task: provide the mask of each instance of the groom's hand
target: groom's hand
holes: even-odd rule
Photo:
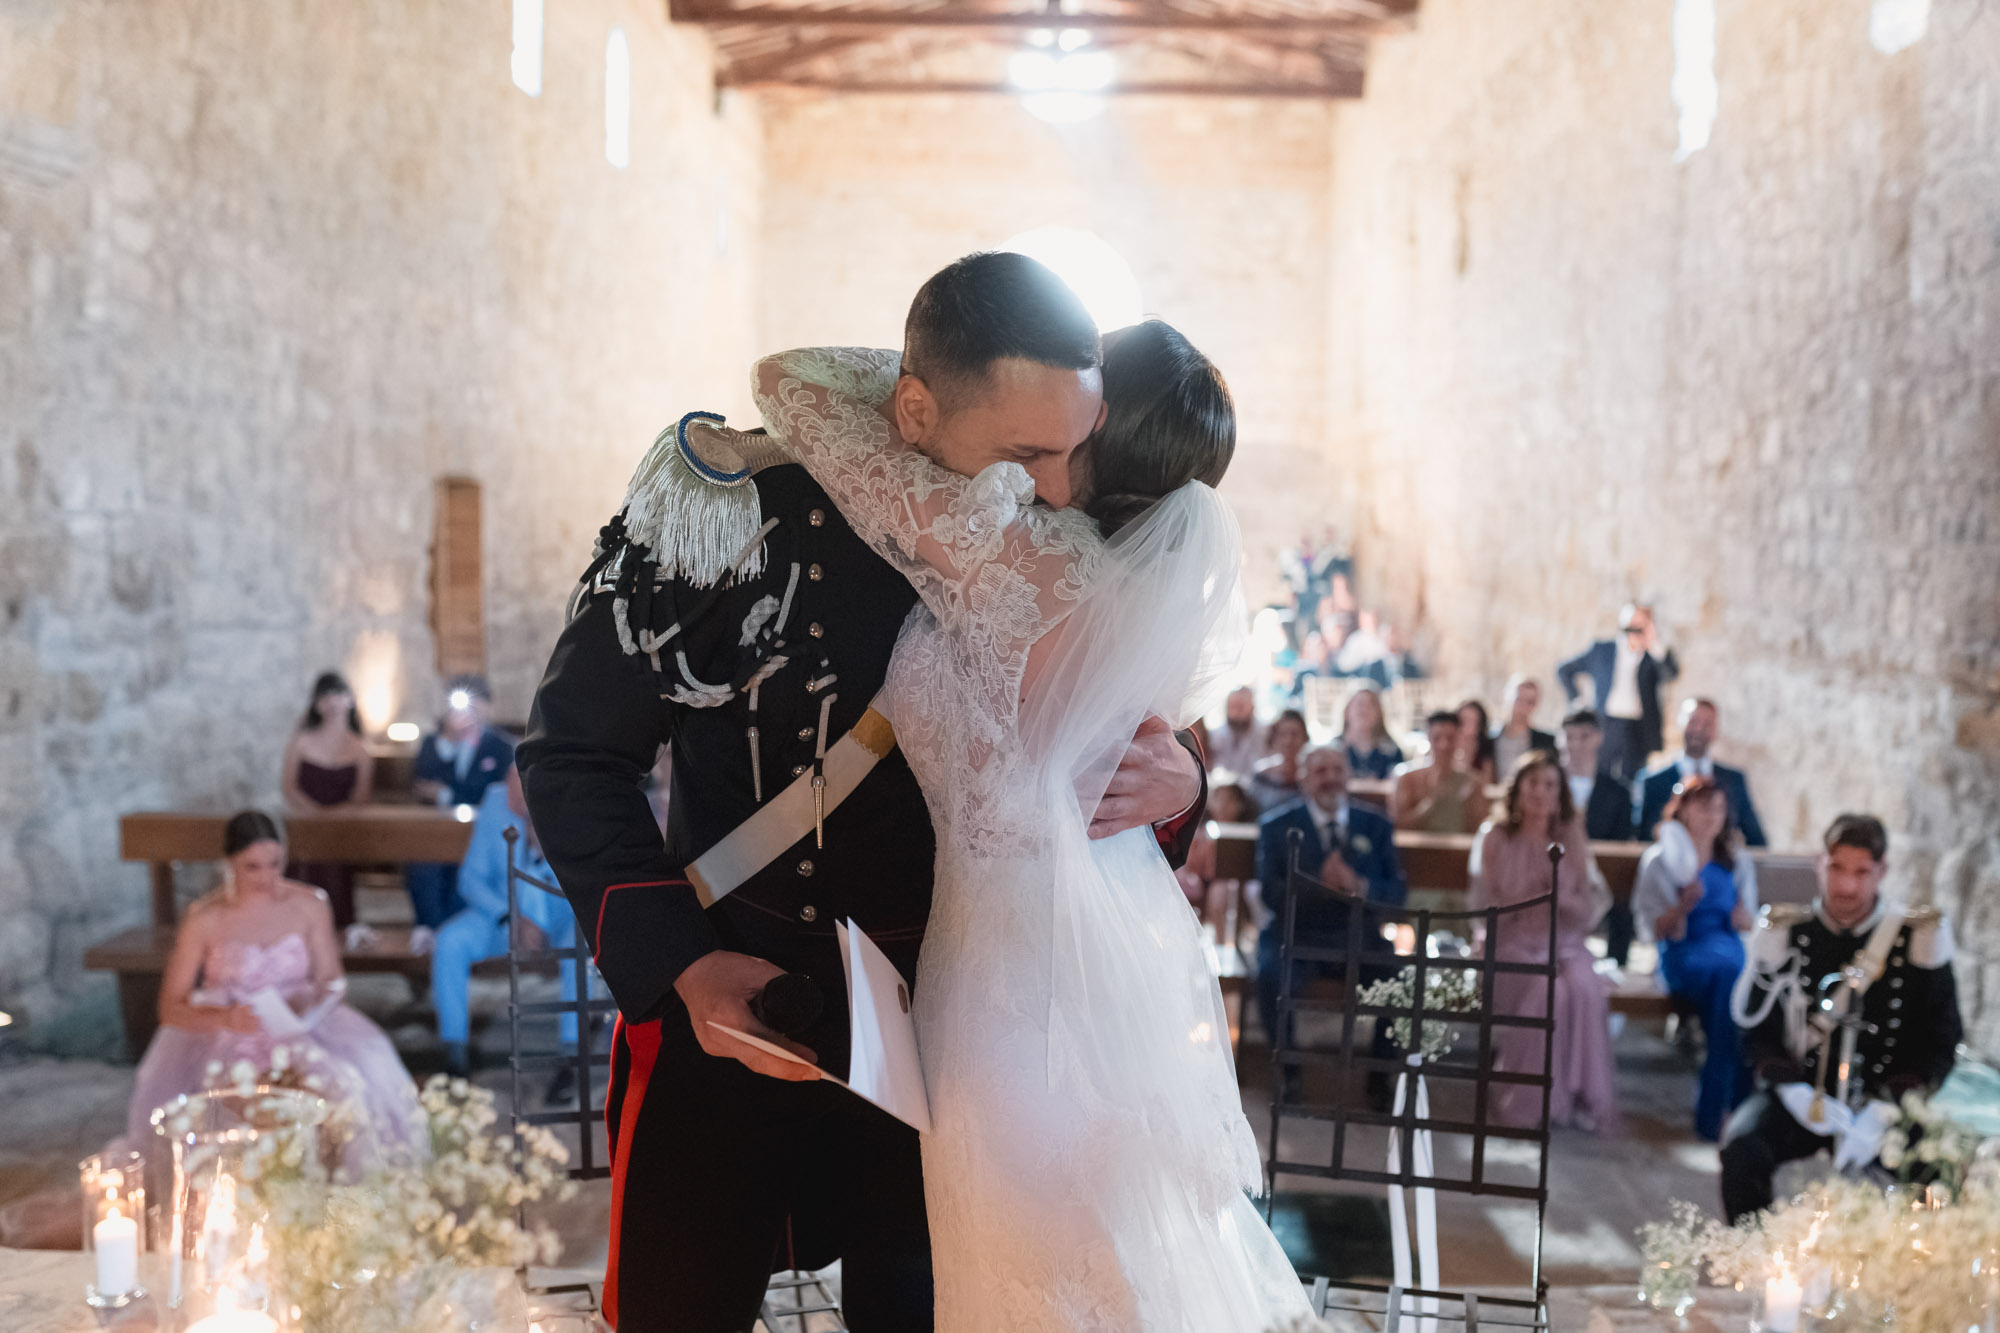
[[[1201,771],[1193,755],[1182,746],[1165,720],[1150,716],[1139,727],[1092,819],[1088,835],[1094,839],[1109,837],[1130,828],[1153,825],[1170,820],[1187,810],[1200,795]]]
[[[817,1069],[787,1061],[739,1040],[711,1025],[717,1023],[749,1033],[790,1051],[808,1061],[817,1061],[814,1051],[767,1028],[752,1015],[749,1001],[785,969],[767,960],[729,951],[714,951],[690,963],[673,985],[686,1007],[699,1045],[709,1055],[738,1060],[752,1071],[785,1081],[812,1081],[820,1077]]]

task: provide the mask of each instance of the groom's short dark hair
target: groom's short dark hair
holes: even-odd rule
[[[1101,363],[1101,346],[1096,326],[1075,292],[1045,265],[1018,253],[997,251],[968,254],[932,276],[914,297],[906,322],[902,369],[922,381],[948,407],[984,381],[995,360],[1014,357],[1057,368],[1089,369]]]

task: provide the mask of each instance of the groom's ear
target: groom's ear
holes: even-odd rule
[[[942,416],[942,410],[936,396],[924,382],[912,374],[904,373],[899,376],[892,395],[893,421],[906,444],[921,445],[933,438]]]

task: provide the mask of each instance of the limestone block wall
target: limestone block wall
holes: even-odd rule
[[[145,872],[116,861],[116,817],[128,809],[275,802],[279,751],[317,670],[344,666],[358,684],[369,723],[428,719],[439,701],[425,607],[433,477],[453,472],[484,483],[490,665],[502,716],[523,717],[573,582],[634,461],[665,418],[697,399],[739,411],[752,347],[760,146],[754,107],[713,97],[706,46],[643,0],[577,0],[548,6],[542,94],[532,99],[510,84],[509,6],[492,3],[15,0],[0,6],[0,1001],[46,1035],[90,993],[78,957],[91,938],[144,917]],[[614,24],[629,34],[634,85],[629,169],[604,159],[604,47]]]
[[[769,347],[856,341],[899,346],[907,302],[928,275],[965,252],[996,247],[1031,227],[1060,226],[1091,230],[1117,250],[1135,273],[1145,310],[1175,324],[1221,367],[1237,400],[1239,451],[1223,487],[1247,523],[1248,569],[1259,593],[1273,593],[1275,550],[1325,515],[1332,485],[1322,411],[1331,111],[1324,104],[1141,97],[1115,100],[1102,117],[1074,126],[1048,126],[1007,97],[816,97],[769,95],[763,108],[766,148],[760,338]]]
[[[1417,32],[1376,43],[1367,99],[1335,113],[1326,421],[1373,593],[1421,610],[1425,645],[1444,679],[1436,693],[1497,688],[1510,670],[1539,670],[1603,632],[1627,596],[1655,595],[1686,667],[1680,688],[1721,700],[1728,755],[1748,768],[1774,841],[1805,847],[1840,809],[1873,809],[1891,824],[1898,888],[1952,908],[1971,953],[1960,974],[1984,1047],[2000,1043],[2000,402],[2000,13],[1978,0],[1935,0],[1924,39],[1892,56],[1870,46],[1867,0],[1717,0],[1718,114],[1709,146],[1677,164],[1670,0],[1427,0]]]

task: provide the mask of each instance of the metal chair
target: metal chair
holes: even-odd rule
[[[600,1152],[598,1138],[606,1110],[599,1096],[608,1090],[608,1077],[598,1078],[597,1071],[610,1069],[611,1055],[597,1052],[593,1026],[600,1016],[614,1013],[617,1005],[604,990],[580,930],[569,949],[519,947],[519,933],[510,929],[507,958],[510,1092],[517,1151],[520,1125],[573,1126],[578,1148],[566,1175],[579,1183],[610,1176],[608,1153]],[[524,1112],[524,1073],[556,1071],[566,1065],[573,1069],[577,1104],[572,1108]],[[576,1014],[578,1039],[574,1050],[524,1051],[521,1020],[557,1016],[566,1012]],[[567,1313],[595,1316],[601,1298],[598,1284],[578,1281],[534,1286],[526,1269],[519,1274],[525,1291],[537,1300],[564,1304]],[[520,984],[523,971],[573,961],[577,981],[574,995],[557,1001],[523,1001]],[[566,901],[558,885],[523,871],[516,862],[519,831],[509,828],[504,834],[507,850],[507,888],[509,921],[521,920],[522,893],[538,891]]]
[[[1292,832],[1287,897],[1283,918],[1276,1030],[1270,1034],[1274,1076],[1266,1184],[1266,1218],[1280,1175],[1523,1201],[1534,1207],[1535,1224],[1528,1299],[1498,1298],[1431,1288],[1307,1277],[1315,1314],[1356,1313],[1379,1319],[1384,1333],[1454,1329],[1549,1329],[1542,1253],[1547,1207],[1556,966],[1555,873],[1563,850],[1550,846],[1551,893],[1518,904],[1470,912],[1395,908],[1342,894],[1299,870],[1300,832]],[[1371,1071],[1391,1076],[1411,1071],[1407,1062],[1373,1057],[1355,1035],[1363,1017],[1382,1024],[1407,1019],[1413,1043],[1420,1045],[1424,1022],[1477,1029],[1477,1053],[1471,1062],[1434,1061],[1420,1066],[1424,1078],[1472,1091],[1471,1119],[1454,1119],[1430,1109],[1420,1114],[1413,1094],[1392,1114],[1350,1106]],[[1547,961],[1521,962],[1497,960],[1490,948],[1480,957],[1433,956],[1429,943],[1435,930],[1484,925],[1486,941],[1498,940],[1504,926],[1540,910],[1548,912]],[[1345,928],[1333,942],[1304,943],[1298,936],[1298,903],[1307,894],[1330,896],[1347,907]],[[1495,1070],[1494,1032],[1504,1028],[1527,1028],[1542,1033],[1540,1074]],[[1489,1101],[1495,1085],[1526,1085],[1540,1090],[1538,1120],[1528,1128],[1489,1124]],[[1332,1149],[1327,1162],[1286,1160],[1279,1133],[1288,1120],[1332,1125]],[[1479,999],[1476,1010],[1453,1013],[1423,1009],[1426,990],[1439,975],[1455,971],[1475,974]],[[1439,1174],[1435,1160],[1420,1170],[1417,1135],[1430,1132],[1471,1140],[1470,1173],[1465,1176]],[[1488,1140],[1525,1142],[1536,1148],[1533,1184],[1495,1178],[1488,1168]],[[1542,980],[1542,1018],[1497,1012],[1494,987],[1502,976],[1527,976]],[[1351,1125],[1392,1130],[1402,1148],[1393,1162],[1364,1166],[1352,1161]],[[1386,968],[1414,972],[1408,1006],[1361,1002],[1361,987]],[[1340,1038],[1331,1049],[1308,1049],[1296,1038],[1295,1014],[1338,1013]],[[1337,1072],[1337,1094],[1326,1104],[1305,1101],[1303,1077],[1288,1087],[1287,1071],[1331,1066]],[[1297,974],[1303,968],[1331,973],[1341,984],[1336,995],[1305,996]],[[1383,949],[1384,926],[1412,926],[1417,948],[1405,955]]]

